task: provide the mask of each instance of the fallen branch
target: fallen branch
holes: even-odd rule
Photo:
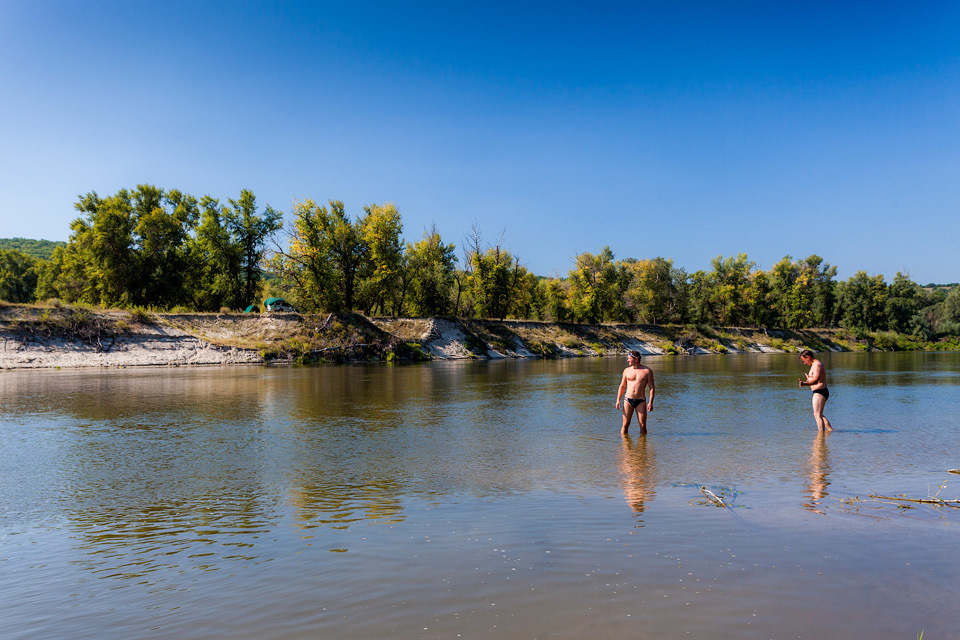
[[[723,507],[727,506],[720,497],[715,494],[704,487],[699,488],[705,497],[706,497],[718,506]]]
[[[871,493],[869,497],[876,499],[883,499],[897,501],[902,501],[929,504],[934,504],[953,507],[960,508],[960,499],[951,500],[947,500],[936,498],[918,498],[896,497],[883,496]]]

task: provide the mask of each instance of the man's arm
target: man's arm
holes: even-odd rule
[[[655,388],[654,375],[651,369],[649,376],[649,383],[650,391],[649,400],[647,404],[647,410],[651,411],[653,407],[654,398],[655,394]]]
[[[621,380],[620,384],[618,388],[617,396],[615,406],[619,410],[621,407],[622,398],[626,389],[627,383],[626,374],[624,373]]]

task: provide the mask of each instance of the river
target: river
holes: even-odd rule
[[[0,638],[24,638],[612,638],[917,638],[960,638],[960,560],[956,554],[960,508],[876,499],[870,495],[958,499],[960,456],[960,353],[846,353],[823,355],[832,391],[825,411],[837,431],[819,436],[810,408],[810,392],[795,385],[805,368],[790,354],[643,358],[656,374],[657,394],[646,437],[620,437],[620,413],[614,406],[622,358],[286,367],[234,367],[0,372]],[[704,496],[701,487],[724,499],[720,508]]]

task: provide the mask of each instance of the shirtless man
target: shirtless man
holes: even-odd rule
[[[813,353],[806,348],[800,354],[800,359],[803,364],[811,367],[806,378],[798,378],[799,387],[808,386],[812,389],[812,406],[814,415],[819,431],[824,432],[831,432],[833,429],[828,419],[823,415],[825,403],[829,397],[829,392],[827,385],[825,368],[821,362],[813,357]]]
[[[615,407],[621,409],[621,398],[625,401],[623,405],[623,419],[621,433],[626,435],[633,415],[636,411],[641,435],[646,433],[647,412],[652,411],[655,392],[654,377],[652,370],[640,364],[641,355],[638,351],[634,350],[628,353],[628,367],[624,369],[621,381],[618,389]],[[648,384],[650,390],[649,401],[646,400],[646,390]]]

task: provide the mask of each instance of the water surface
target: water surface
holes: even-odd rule
[[[0,372],[0,638],[581,638],[687,637],[788,638],[915,638],[960,637],[960,563],[956,556],[960,510],[870,500],[869,495],[960,498],[960,477],[945,472],[960,465],[960,354],[825,354],[832,389],[826,412],[837,432],[818,436],[810,408],[810,391],[795,386],[804,369],[792,355],[645,357],[656,374],[658,394],[648,436],[621,438],[615,394],[623,364],[620,358],[287,368],[226,368]],[[722,496],[732,508],[717,508],[702,496],[700,486]]]

